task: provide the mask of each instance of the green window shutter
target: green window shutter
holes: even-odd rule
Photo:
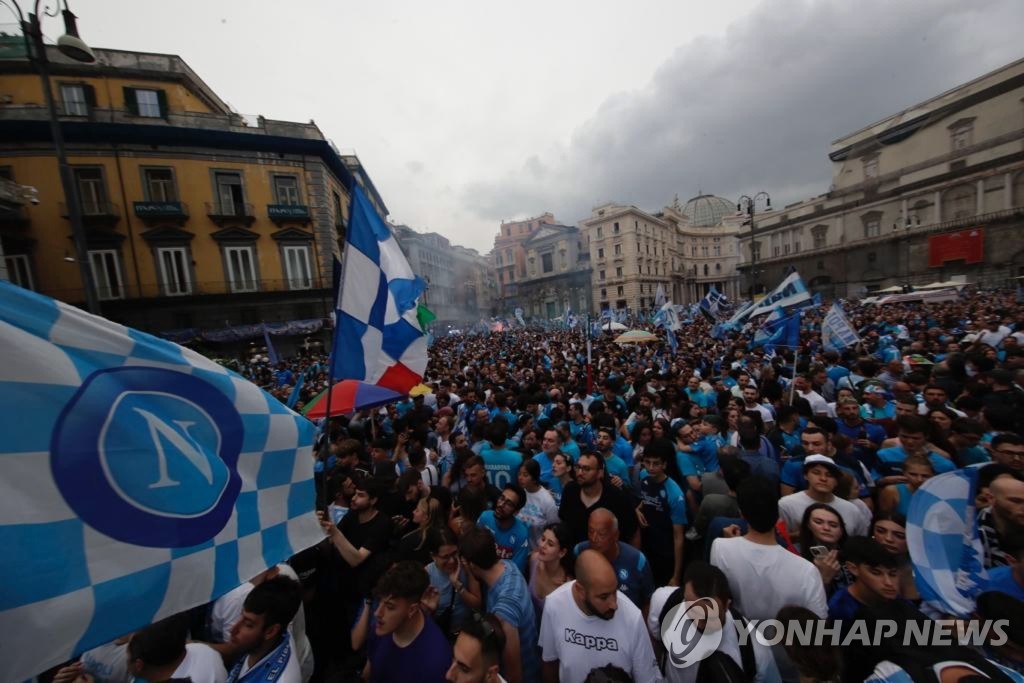
[[[127,109],[132,115],[137,116],[139,115],[138,102],[135,93],[135,89],[130,87],[125,86],[123,89],[124,95],[125,105]]]
[[[168,107],[166,93],[164,90],[157,90],[156,93],[157,93],[158,103],[160,111],[160,116],[165,119],[167,118],[168,114]]]

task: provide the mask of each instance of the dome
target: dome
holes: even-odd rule
[[[690,226],[707,227],[719,225],[723,217],[735,214],[737,210],[735,203],[717,196],[706,194],[701,194],[687,201],[682,210],[685,215],[690,218]]]

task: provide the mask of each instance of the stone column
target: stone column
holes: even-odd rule
[[[939,223],[942,222],[941,196],[941,192],[937,190],[934,194],[933,205],[934,203],[935,217],[935,223]]]
[[[984,197],[985,191],[984,184],[984,179],[978,179],[976,182],[977,189],[976,204],[976,215],[980,215],[984,213]]]

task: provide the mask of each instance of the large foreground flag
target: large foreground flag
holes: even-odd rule
[[[988,578],[987,572],[983,567],[983,550],[977,528],[975,498],[979,466],[972,466],[933,477],[924,483],[912,497],[907,517],[906,536],[909,552],[914,568],[916,586],[924,601],[935,603],[943,611],[961,618],[968,618],[974,610],[975,599]]]
[[[417,317],[417,300],[425,290],[425,282],[413,273],[395,238],[358,185],[353,183],[350,220],[344,257],[345,261],[338,299],[337,324],[333,346],[334,380],[355,379],[406,393],[422,381],[427,362],[426,336]]]
[[[699,302],[700,311],[706,315],[710,320],[715,321],[721,311],[727,303],[727,298],[725,294],[719,293],[712,284],[706,296]]]
[[[827,313],[822,323],[821,332],[822,343],[825,351],[840,351],[856,345],[860,340],[859,336],[847,318],[844,311],[838,302],[835,302]]]
[[[0,681],[22,681],[72,657],[167,616],[215,599],[262,571],[324,538],[315,516],[312,450],[314,426],[248,381],[191,350],[111,322],[5,282],[0,282],[0,346],[5,352],[0,374],[0,542],[5,551],[0,555]]]
[[[810,305],[812,298],[798,272],[794,271],[787,276],[772,292],[768,294],[744,314],[742,320],[770,313],[777,307],[781,307],[785,309]]]

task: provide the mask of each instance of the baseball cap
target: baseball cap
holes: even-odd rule
[[[820,465],[827,467],[838,479],[841,475],[841,471],[837,464],[830,458],[826,456],[818,454],[814,454],[805,457],[802,464],[802,469],[805,473],[811,466]]]

